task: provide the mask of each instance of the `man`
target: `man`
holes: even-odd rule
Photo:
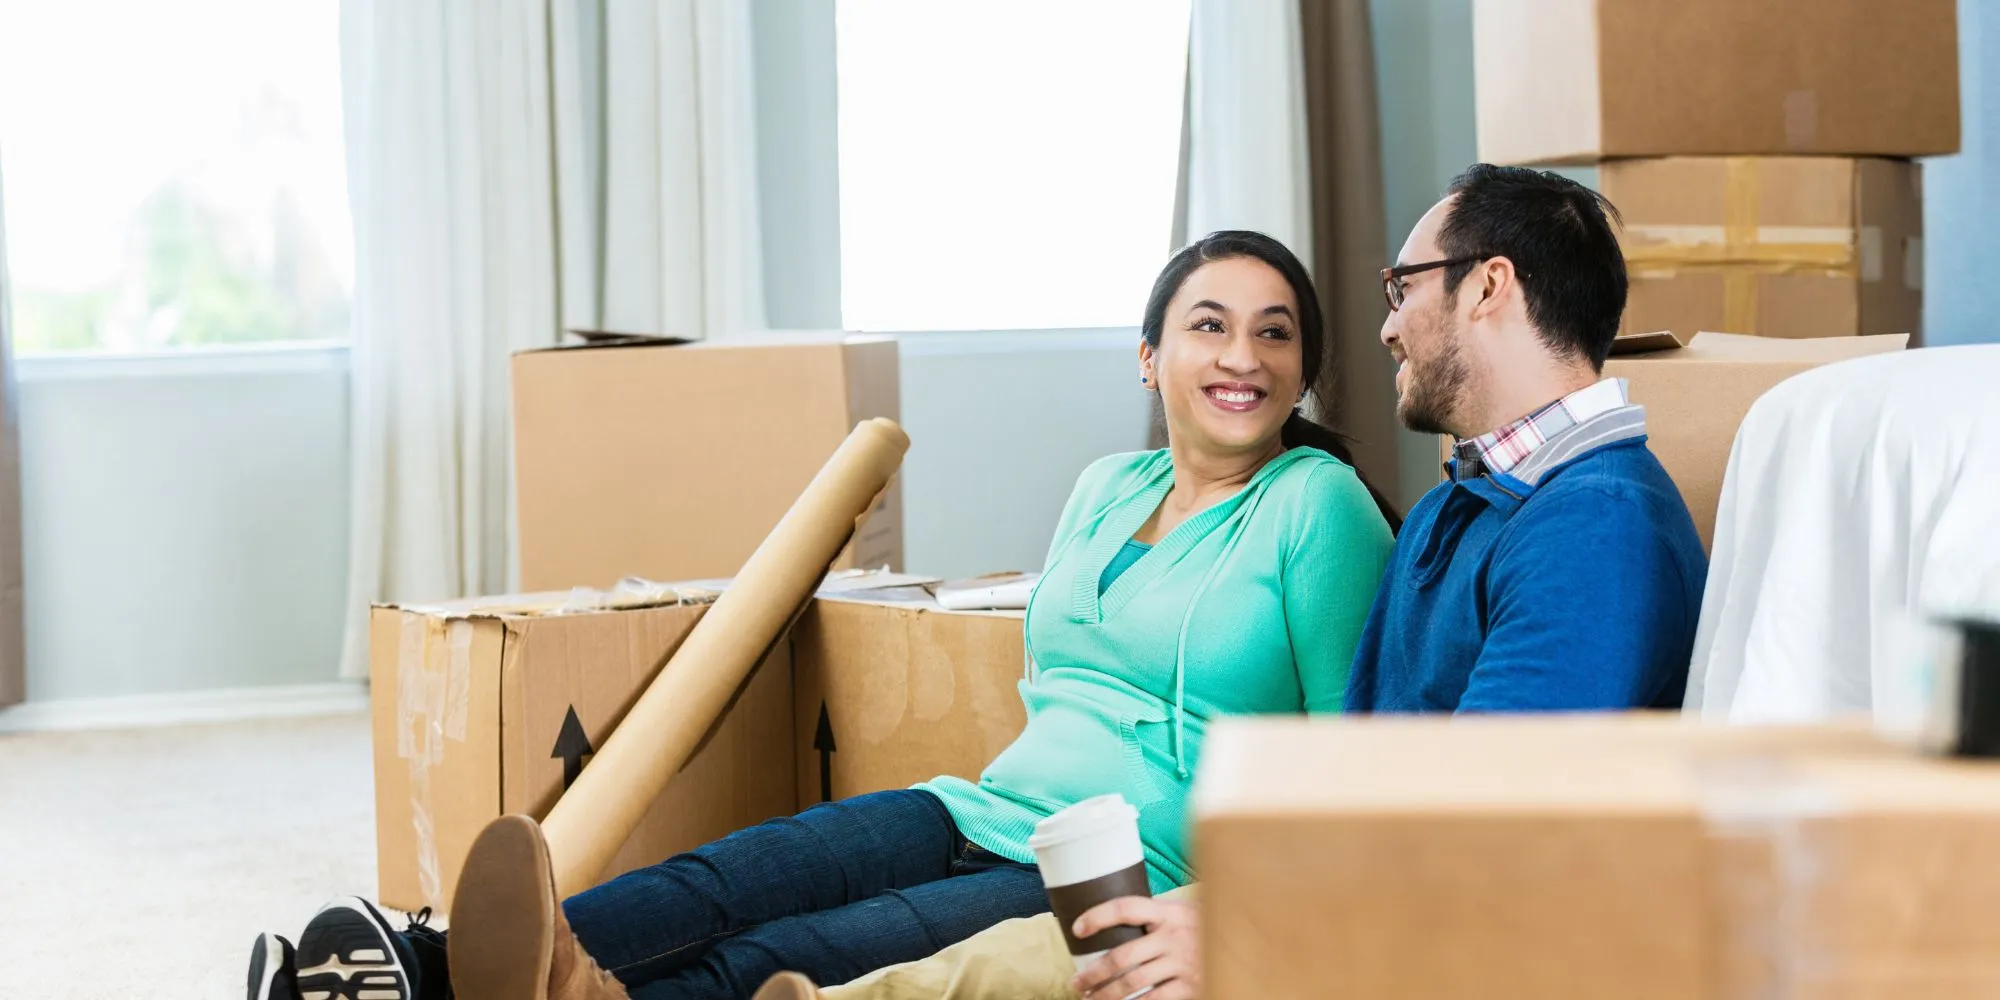
[[[1456,437],[1451,479],[1425,494],[1406,520],[1351,671],[1345,709],[1352,712],[1518,711],[1680,706],[1706,569],[1701,545],[1680,494],[1645,445],[1644,409],[1628,403],[1622,381],[1600,376],[1626,300],[1627,277],[1612,225],[1616,210],[1594,192],[1551,174],[1481,164],[1466,172],[1416,226],[1384,284],[1392,309],[1380,336],[1398,361],[1398,415],[1407,428]]]
[[[1548,711],[1678,706],[1682,699],[1706,566],[1699,539],[1677,490],[1645,445],[1644,409],[1628,403],[1622,382],[1600,376],[1625,303],[1628,281],[1613,225],[1617,213],[1599,194],[1551,173],[1479,164],[1460,176],[1411,232],[1395,265],[1382,273],[1390,310],[1380,338],[1397,360],[1398,416],[1410,429],[1457,438],[1450,479],[1428,492],[1406,519],[1352,666],[1345,708],[1358,712]],[[1124,899],[1083,916],[1079,936],[1116,923],[1145,926],[1149,935],[1114,951],[1073,980],[1053,917],[1010,921],[923,962],[891,969],[826,994],[830,997],[1063,997],[1069,989],[1115,1000],[1152,987],[1151,1000],[1179,1000],[1200,995],[1198,911],[1189,899]],[[773,983],[771,997],[811,996],[803,984]]]

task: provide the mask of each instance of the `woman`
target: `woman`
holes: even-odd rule
[[[395,933],[365,901],[336,900],[309,924],[294,958],[282,939],[266,934],[252,959],[251,996],[375,1000],[461,995],[479,999],[745,997],[777,971],[791,969],[828,984],[924,956],[1005,919],[1045,912],[1048,903],[1026,842],[1037,821],[1084,798],[1115,791],[1138,806],[1149,877],[1156,892],[1192,881],[1186,838],[1189,787],[1209,720],[1225,714],[1339,710],[1350,660],[1391,545],[1388,510],[1351,468],[1340,440],[1296,411],[1324,370],[1320,306],[1303,267],[1280,243],[1253,232],[1218,232],[1175,254],[1148,299],[1138,357],[1141,388],[1159,394],[1169,433],[1167,450],[1101,459],[1083,473],[1056,529],[1047,569],[1026,615],[1028,725],[975,784],[954,778],[819,806],[796,817],[766,823],[556,903],[538,828],[519,816],[495,821],[472,848],[454,905],[450,940],[420,924]]]

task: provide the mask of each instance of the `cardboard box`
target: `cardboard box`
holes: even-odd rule
[[[1790,338],[1861,334],[1919,333],[1922,314],[1922,206],[1920,165],[1906,160],[1786,157],[1678,158],[1612,161],[1599,168],[1599,188],[1620,210],[1625,220],[1621,240],[1632,282],[1621,329],[1630,332],[1667,330],[1687,338],[1704,329]]]
[[[1661,1000],[1957,998],[2000,994],[2000,792],[2000,765],[1924,759],[1882,743],[1860,728],[1749,729],[1704,725],[1664,716],[1224,722],[1210,738],[1195,794],[1208,992],[1228,997],[1352,997],[1373,1000]]]
[[[512,358],[521,586],[532,591],[604,586],[627,576],[667,580],[734,576],[859,420],[899,415],[897,344],[889,337],[804,333],[739,336],[695,345],[635,337],[527,352]],[[893,485],[836,567],[899,565],[902,542],[900,489]]]
[[[802,804],[912,785],[945,774],[976,781],[986,765],[1017,737],[1026,721],[1018,684],[1025,672],[1022,611],[946,611],[923,586],[862,587],[843,594],[821,592],[794,628],[798,797]]]
[[[507,813],[543,816],[705,612],[707,606],[674,604],[554,615],[568,593],[481,598],[432,606],[377,606],[371,613],[371,677],[380,901],[405,910],[448,907],[465,853],[486,822]],[[752,824],[797,810],[789,647],[782,643],[756,671],[716,729],[652,807],[605,877],[654,863]]]
[[[1959,79],[1955,0],[1476,0],[1473,13],[1479,159],[1510,164],[1581,164],[1609,158],[1690,155],[1825,155],[1914,157],[1958,152],[1960,139]]]
[[[1909,338],[1902,334],[1844,338],[1778,339],[1703,332],[1685,342],[1667,331],[1618,337],[1603,371],[1606,376],[1626,378],[1631,401],[1646,407],[1648,446],[1673,480],[1688,507],[1705,550],[1711,545],[1721,487],[1736,432],[1752,404],[1771,388],[1792,375],[1827,363],[1904,349]],[[1440,462],[1451,458],[1451,438],[1440,440]]]
[[[1647,408],[1648,446],[1677,485],[1689,509],[1705,550],[1711,543],[1722,481],[1738,427],[1754,402],[1783,379],[1827,363],[1904,349],[1909,339],[1903,335],[1785,340],[1700,332],[1683,346],[1671,335],[1653,334],[1620,338],[1603,373],[1628,380],[1630,400]]]

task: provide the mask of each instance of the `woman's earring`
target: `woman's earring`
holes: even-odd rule
[[[1149,385],[1149,378],[1145,375],[1140,375],[1140,381],[1142,385]]]

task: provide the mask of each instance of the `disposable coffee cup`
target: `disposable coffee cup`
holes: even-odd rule
[[[1082,914],[1105,902],[1124,897],[1151,895],[1137,820],[1137,810],[1116,793],[1084,800],[1038,823],[1029,842],[1043,878],[1048,898],[1079,973],[1111,949],[1144,936],[1144,928],[1128,926],[1113,927],[1081,940],[1073,933],[1074,923]]]

